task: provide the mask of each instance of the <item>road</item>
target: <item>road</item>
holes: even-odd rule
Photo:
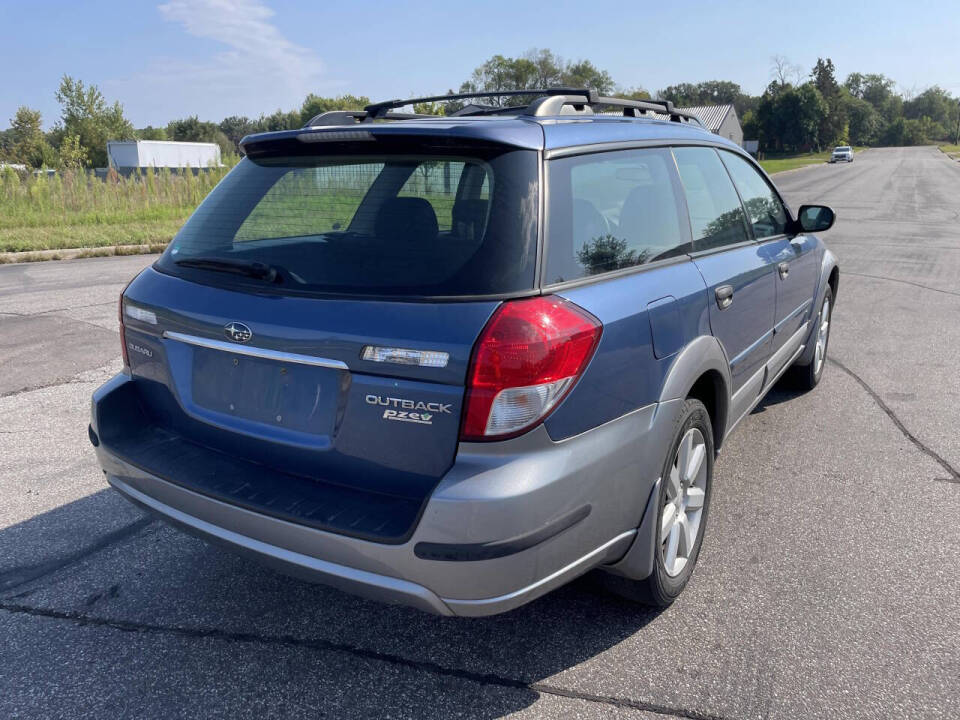
[[[805,396],[777,388],[728,441],[716,466],[715,494],[701,561],[688,589],[674,606],[657,614],[607,594],[589,576],[510,614],[481,620],[441,618],[370,602],[284,577],[150,520],[107,488],[86,440],[88,396],[119,367],[115,301],[125,282],[153,258],[110,258],[0,267],[0,647],[0,717],[267,717],[490,718],[513,714],[524,717],[724,718],[957,717],[960,713],[960,416],[960,166],[931,148],[869,150],[848,166],[824,166],[783,174],[776,179],[791,203],[824,202],[838,210],[838,225],[824,237],[840,259],[842,271],[828,366],[822,385]]]

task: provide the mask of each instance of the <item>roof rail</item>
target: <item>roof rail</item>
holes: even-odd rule
[[[370,119],[366,110],[338,110],[324,112],[313,117],[305,124],[304,128],[320,126],[332,126],[365,122]],[[381,118],[391,120],[405,120],[423,118],[433,118],[437,116],[423,114],[409,113],[387,113]]]
[[[650,112],[668,116],[671,121],[680,122],[691,122],[703,126],[698,117],[692,113],[675,108],[672,102],[667,100],[633,100],[599,96],[592,90],[576,90],[567,95],[558,95],[542,97],[535,100],[526,108],[524,114],[537,117],[559,115],[565,105],[571,105],[579,110],[579,106],[589,106],[592,110],[597,106],[606,106],[622,108],[624,116],[637,117],[639,112],[646,113]]]
[[[527,96],[536,95],[547,96],[589,92],[581,89],[563,88],[556,88],[489,91],[461,93],[406,99],[396,99],[368,105],[365,109],[370,119],[382,118],[389,110],[415,104],[433,102],[444,102],[482,98]],[[524,106],[508,106],[499,110],[516,110]]]
[[[668,116],[671,121],[702,124],[696,115],[675,108],[672,102],[667,100],[632,100],[601,96],[594,89],[553,87],[545,89],[508,90],[460,93],[404,99],[396,99],[368,105],[362,110],[341,110],[322,113],[311,119],[304,127],[350,124],[378,120],[401,120],[436,117],[431,115],[390,112],[396,109],[415,104],[497,97],[537,96],[528,105],[502,106],[481,105],[476,108],[459,110],[452,114],[458,116],[491,115],[507,113],[521,113],[528,116],[541,117],[562,114],[564,107],[571,106],[575,112],[593,112],[596,105],[622,108],[624,117],[637,117],[639,113],[654,113]]]

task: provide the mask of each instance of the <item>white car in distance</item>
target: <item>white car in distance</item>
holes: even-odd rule
[[[834,148],[829,161],[830,163],[843,162],[853,162],[854,158],[854,152],[851,146],[839,146]]]

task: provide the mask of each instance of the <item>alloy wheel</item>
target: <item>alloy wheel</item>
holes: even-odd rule
[[[817,337],[815,349],[815,362],[814,371],[816,375],[820,374],[826,355],[826,351],[829,332],[830,318],[830,312],[831,308],[829,299],[825,299],[822,308],[819,320],[820,324]]]
[[[707,449],[704,437],[700,429],[692,428],[686,432],[681,440],[667,479],[665,502],[661,514],[660,539],[662,560],[667,574],[672,577],[679,575],[686,566],[693,552],[700,529],[706,492],[708,465],[706,454]]]

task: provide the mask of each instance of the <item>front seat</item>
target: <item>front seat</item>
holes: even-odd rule
[[[637,186],[628,195],[621,210],[620,221],[620,235],[627,243],[628,247],[637,251],[639,262],[648,262],[655,258],[661,257],[664,252],[677,248],[680,230],[676,207],[669,181],[659,182],[655,179],[654,183]]]

